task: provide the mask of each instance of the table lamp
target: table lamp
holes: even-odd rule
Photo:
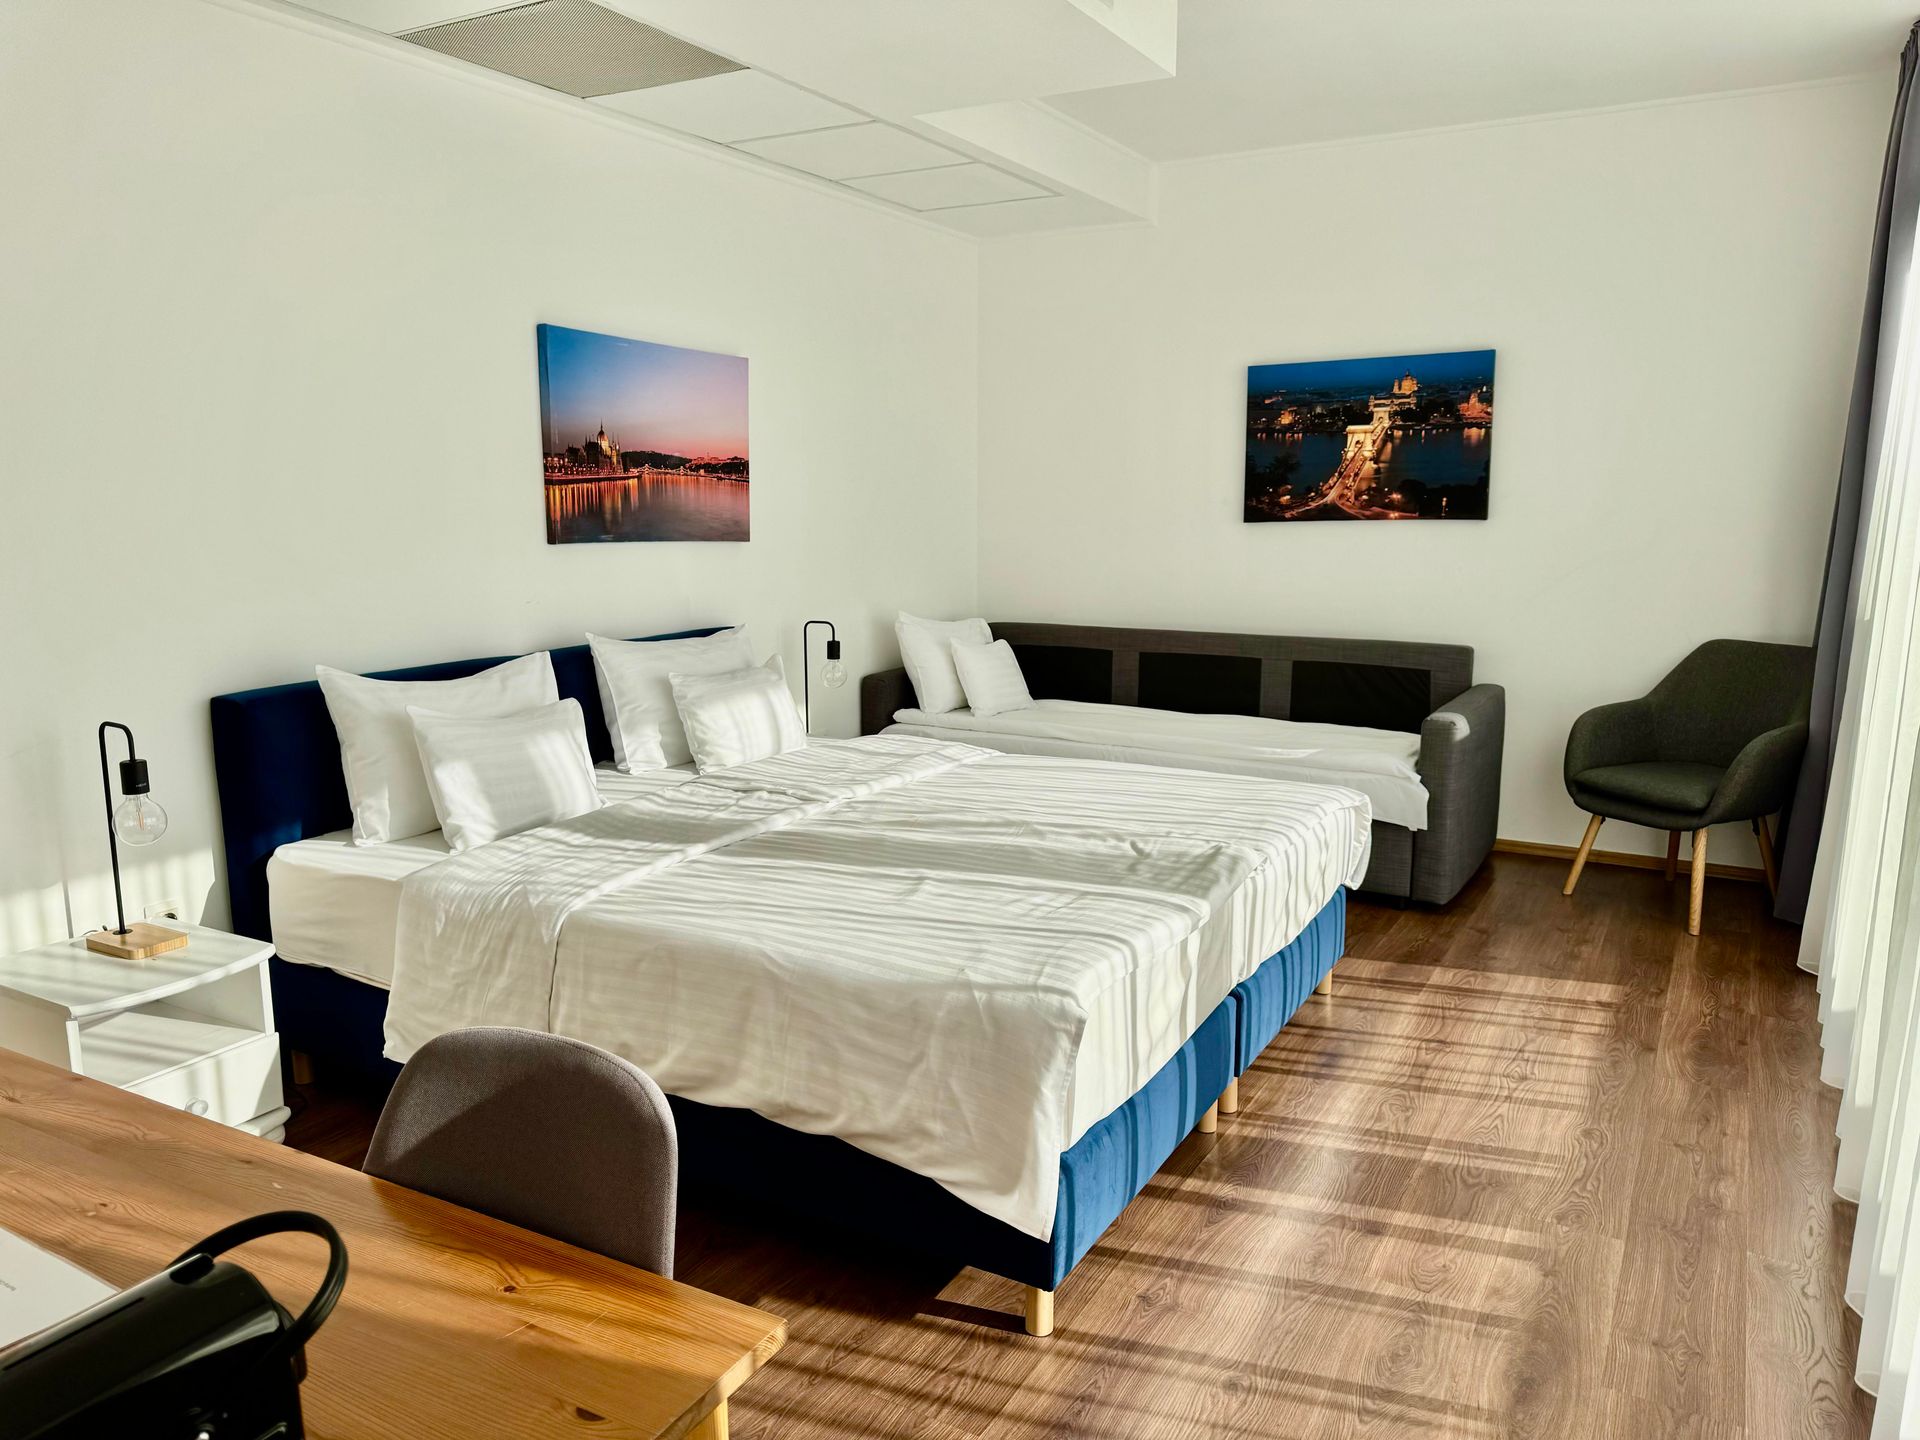
[[[803,710],[806,732],[811,735],[810,706],[810,685],[811,669],[809,643],[811,629],[817,625],[825,625],[830,632],[826,644],[826,662],[822,670],[823,684],[830,688],[839,688],[845,684],[847,676],[841,660],[841,646],[833,622],[826,620],[809,620],[803,626]]]
[[[139,847],[156,842],[166,832],[167,812],[151,797],[147,763],[137,757],[133,734],[126,725],[110,721],[100,724],[98,736],[102,783],[108,818],[108,830],[116,906],[116,927],[88,932],[84,941],[90,950],[124,959],[144,960],[187,946],[189,936],[181,932],[143,922],[129,926],[125,917],[118,854],[120,842]],[[116,804],[108,767],[107,730],[119,730],[126,738],[128,758],[118,763],[122,797]]]

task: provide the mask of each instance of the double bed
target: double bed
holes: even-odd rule
[[[689,1183],[747,1194],[1006,1276],[1028,1288],[1029,1328],[1049,1327],[1051,1292],[1329,970],[1342,951],[1345,889],[1366,873],[1370,806],[1358,791],[1064,758],[1003,755],[922,736],[828,742],[717,773],[600,771],[603,809],[451,856],[436,835],[371,847],[348,844],[339,751],[318,687],[307,683],[215,698],[214,732],[236,926],[274,941],[276,1000],[285,1042],[319,1061],[385,1077],[431,1035],[467,1024],[519,1024],[565,1032],[633,1058],[673,1096]],[[589,742],[605,747],[591,662],[582,648],[552,651],[558,689],[587,710]],[[456,678],[496,663],[483,660],[391,673],[381,678]]]

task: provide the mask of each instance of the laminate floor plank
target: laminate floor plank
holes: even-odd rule
[[[1257,1437],[1504,1440],[1850,1440],[1867,1435],[1872,1402],[1850,1383],[1856,1323],[1841,1301],[1852,1209],[1832,1196],[1834,1093],[1819,1085],[1815,982],[1794,967],[1799,933],[1771,920],[1762,886],[1710,879],[1702,937],[1686,936],[1687,889],[1655,872],[1591,865],[1574,897],[1561,897],[1565,862],[1501,854],[1444,910],[1355,903],[1332,997],[1312,996],[1242,1080],[1242,1112],[1187,1140],[1058,1292],[1055,1335],[1026,1337],[1012,1283],[759,1214],[683,1208],[677,1278],[783,1315],[790,1335],[783,1353],[732,1401],[738,1440]],[[377,1111],[370,1102],[307,1086],[290,1142],[356,1162]]]
[[[1749,1100],[1748,1049],[1754,1020],[1742,1003],[1752,987],[1732,979],[1727,952],[1744,948],[1731,940],[1686,946],[1677,953],[1667,993],[1630,1212],[1607,1375],[1608,1387],[1657,1404],[1675,1426],[1742,1413],[1747,1350],[1746,1229]]]

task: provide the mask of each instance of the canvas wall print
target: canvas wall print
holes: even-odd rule
[[[745,541],[749,539],[749,473],[747,419],[747,361],[743,358],[542,324],[537,331],[548,543],[553,544],[634,541]]]
[[[1250,366],[1248,372],[1244,518],[1247,522],[1350,520],[1483,519],[1487,518],[1494,400],[1494,350],[1470,351]]]

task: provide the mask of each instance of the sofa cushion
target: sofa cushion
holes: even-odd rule
[[[1706,810],[1725,772],[1723,767],[1700,763],[1651,761],[1589,768],[1572,777],[1577,785],[1597,793],[1657,809],[1690,814]]]

